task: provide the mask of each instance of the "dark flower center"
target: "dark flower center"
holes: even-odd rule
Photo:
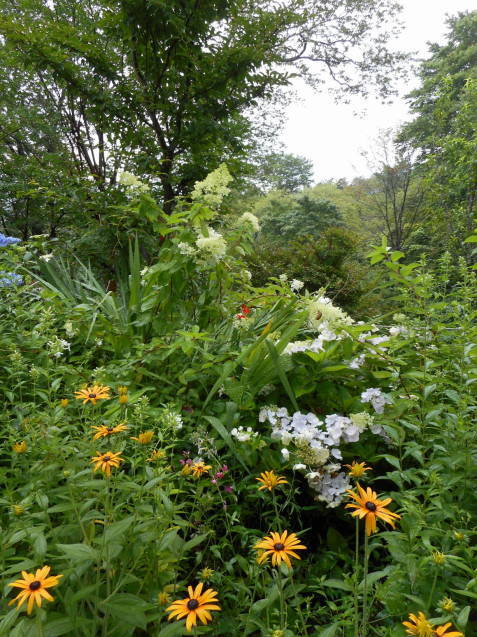
[[[37,580],[30,583],[29,588],[31,591],[35,591],[39,589],[41,586],[41,582]]]
[[[190,610],[194,610],[198,608],[199,607],[199,603],[197,599],[190,599],[187,604],[187,608]]]
[[[275,543],[274,545],[274,549],[277,551],[283,551],[284,549],[285,548],[283,543]]]
[[[106,456],[103,458],[103,462],[109,462],[111,460],[110,456]]]
[[[369,501],[365,503],[365,508],[372,512],[376,511],[376,505],[372,502]]]
[[[112,432],[114,428],[112,427],[107,427],[107,431],[110,433]]]
[[[91,399],[92,399],[96,398],[96,394],[95,393],[91,393],[87,396]]]

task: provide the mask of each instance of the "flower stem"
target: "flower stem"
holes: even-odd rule
[[[368,614],[368,601],[367,578],[368,574],[369,552],[369,544],[368,535],[365,531],[364,556],[363,593],[363,603],[362,626],[362,633],[361,637],[366,637],[368,625],[367,626]]]
[[[355,637],[359,637],[359,602],[358,598],[359,578],[359,521],[356,516],[355,523],[355,562],[354,585],[354,629]]]

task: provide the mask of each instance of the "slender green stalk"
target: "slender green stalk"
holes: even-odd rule
[[[358,597],[359,595],[358,591],[359,583],[359,521],[357,516],[355,519],[355,562],[354,585],[354,631],[355,637],[359,637],[359,601]]]
[[[361,637],[366,637],[368,630],[368,601],[367,578],[368,574],[369,554],[369,542],[368,535],[365,531],[364,556],[363,593],[363,602],[362,625],[362,633]]]
[[[428,598],[427,605],[428,609],[430,609],[435,590],[438,574],[437,569],[434,574],[431,590]]]
[[[40,611],[39,607],[36,611],[36,637],[44,637],[42,618],[40,612]]]

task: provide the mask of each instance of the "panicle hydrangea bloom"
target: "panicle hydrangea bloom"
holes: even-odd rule
[[[1,233],[0,234],[0,247],[6,247],[10,245],[16,244],[22,241],[21,240],[21,239],[14,237],[6,236],[5,234]]]
[[[18,286],[25,284],[23,278],[21,275],[11,272],[0,271],[0,288]]]
[[[392,337],[402,335],[403,337],[407,337],[409,335],[409,331],[406,327],[401,325],[402,326],[392,326],[389,330],[389,335]]]
[[[192,201],[196,201],[204,204],[212,208],[216,208],[220,206],[224,197],[228,195],[230,191],[228,185],[233,179],[228,170],[227,166],[223,162],[217,169],[213,171],[203,180],[195,183],[191,196]]]
[[[203,235],[201,232],[198,232],[198,238],[196,241],[197,248],[216,260],[219,260],[225,256],[227,245],[225,240],[221,234],[217,232],[211,227],[207,227],[208,236]]]
[[[194,247],[193,247],[189,244],[185,242],[179,242],[177,246],[180,253],[186,256],[192,256],[196,254],[196,251]]]
[[[312,296],[307,300],[308,310],[308,324],[310,328],[319,331],[326,329],[336,329],[347,325],[351,325],[354,321],[342,309],[334,305],[329,297],[321,296]]]
[[[382,414],[384,412],[384,408],[386,404],[391,404],[391,400],[377,388],[370,388],[361,393],[361,402],[366,403],[371,403],[376,413]]]
[[[132,173],[125,171],[119,176],[119,183],[124,186],[129,190],[133,192],[145,192],[149,191],[149,186],[143,182],[137,177]]]
[[[260,224],[258,218],[254,214],[249,212],[244,212],[237,220],[237,225],[242,226],[251,226],[254,232],[258,232],[260,229]]]

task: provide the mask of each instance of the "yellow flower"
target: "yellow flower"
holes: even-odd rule
[[[291,568],[290,556],[301,560],[301,557],[293,551],[306,549],[307,547],[301,544],[295,533],[288,534],[288,531],[284,531],[281,536],[278,532],[272,532],[270,537],[267,536],[253,546],[256,549],[263,550],[260,555],[257,561],[261,564],[271,555],[272,565],[280,565],[282,560]]]
[[[406,632],[408,635],[412,635],[416,637],[465,637],[462,633],[458,631],[447,632],[448,628],[453,624],[449,623],[436,627],[427,619],[423,612],[419,612],[417,617],[413,614],[409,614],[409,621],[402,622],[406,628]]]
[[[131,439],[136,441],[140,444],[146,444],[150,443],[154,435],[154,432],[150,430],[138,434],[140,435],[136,436],[138,437],[131,437]]]
[[[193,476],[193,477],[198,478],[202,476],[203,474],[208,472],[212,467],[209,465],[205,465],[203,461],[198,461],[190,465],[190,472],[192,472]],[[187,465],[184,465],[184,469]]]
[[[98,385],[94,384],[96,385],[89,386],[81,390],[75,392],[75,397],[79,400],[83,400],[83,404],[85,404],[89,401],[94,405],[96,405],[97,401],[101,399],[106,399],[110,398],[109,392],[110,388],[107,386]]]
[[[446,624],[439,626],[435,629],[435,637],[464,637],[463,633],[456,631],[447,632],[448,628],[452,626],[451,622]]]
[[[203,584],[201,581],[194,590],[192,586],[188,586],[188,597],[184,599],[175,601],[166,609],[169,614],[168,620],[176,619],[179,620],[186,617],[186,627],[187,631],[191,631],[192,627],[197,625],[197,617],[204,625],[212,621],[211,610],[221,610],[217,603],[217,592],[209,588],[202,594]]]
[[[121,452],[116,453],[112,452],[107,452],[92,458],[90,462],[95,463],[94,472],[96,472],[99,468],[109,478],[111,471],[111,467],[118,468],[124,460],[121,456]]]
[[[121,423],[113,427],[109,427],[105,425],[99,426],[93,426],[92,429],[97,431],[96,432],[93,437],[94,440],[109,436],[113,434],[122,432],[127,430],[128,428],[125,424]]]
[[[52,576],[48,577],[50,570],[49,565],[42,568],[37,570],[35,574],[29,573],[22,571],[22,578],[8,584],[9,586],[22,589],[20,593],[15,598],[9,602],[9,606],[13,604],[18,600],[17,608],[20,608],[27,600],[27,613],[31,614],[35,602],[38,607],[41,607],[43,597],[49,601],[54,601],[54,599],[46,589],[50,588],[57,585],[62,575]]]
[[[434,551],[432,554],[432,559],[434,563],[438,565],[442,565],[446,562],[446,558],[445,554],[439,551]]]
[[[23,506],[21,505],[12,505],[12,509],[13,513],[17,516],[19,516],[23,514],[25,510]]]
[[[282,476],[278,476],[272,471],[266,471],[261,473],[259,478],[255,479],[263,484],[259,488],[258,486],[258,490],[263,490],[267,489],[270,491],[278,485],[284,484],[288,484],[288,481]]]
[[[426,617],[423,612],[419,612],[417,616],[413,614],[409,614],[409,621],[401,622],[406,628],[406,633],[418,637],[434,637],[434,631],[433,626]]]
[[[120,404],[123,405],[128,403],[129,399],[127,394],[120,394],[118,399]]]
[[[120,395],[124,395],[128,394],[128,387],[126,386],[119,386],[118,389],[118,394]]]
[[[150,457],[146,460],[149,462],[153,462],[159,460],[160,460],[166,457],[166,452],[161,449],[157,449],[152,452]]]
[[[357,483],[359,495],[349,490],[347,492],[356,502],[345,505],[345,508],[352,508],[357,509],[350,514],[361,518],[365,517],[365,529],[368,536],[377,531],[376,518],[381,519],[390,524],[394,529],[395,525],[395,520],[400,518],[400,516],[388,510],[386,506],[393,501],[390,497],[383,500],[379,500],[376,493],[368,487],[366,491]]]
[[[449,597],[445,597],[439,602],[438,607],[445,612],[453,612],[455,609],[455,605],[454,601],[450,598]]]
[[[12,448],[14,452],[18,453],[19,454],[25,453],[27,449],[27,445],[25,441],[21,441],[14,444]]]
[[[192,468],[191,465],[186,463],[187,464],[184,464],[181,470],[181,475],[185,475],[184,476],[188,475],[192,472]]]
[[[62,408],[66,408],[68,406],[69,402],[69,400],[65,398],[60,400],[60,405]]]
[[[159,593],[158,594],[158,601],[159,605],[163,605],[163,606],[169,603],[170,599],[170,597],[169,593],[163,590]]]
[[[464,533],[456,531],[454,531],[454,537],[457,541],[461,541],[465,540],[466,537]]]
[[[210,577],[214,574],[214,570],[207,567],[206,567],[202,569],[199,574],[201,579],[206,580],[210,579]]]
[[[366,466],[365,462],[357,463],[354,459],[351,465],[346,464],[344,466],[350,469],[349,474],[351,477],[358,479],[365,475],[365,472],[373,469],[370,467]]]

